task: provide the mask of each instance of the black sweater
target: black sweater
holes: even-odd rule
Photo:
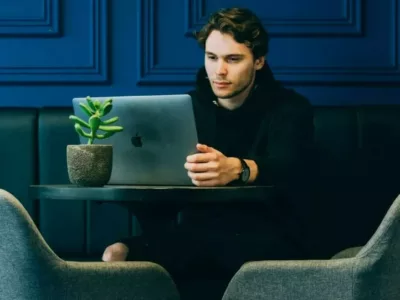
[[[190,92],[193,102],[199,139],[199,142],[214,147],[222,152],[227,156],[238,156],[255,160],[259,169],[259,174],[256,184],[275,185],[286,184],[287,177],[293,169],[297,167],[312,146],[314,129],[312,107],[306,98],[292,90],[284,88],[279,82],[275,80],[268,66],[266,64],[263,69],[257,72],[255,83],[256,87],[244,104],[234,111],[229,111],[214,104],[216,98],[211,89],[204,68],[200,69],[198,73],[196,90]]]
[[[193,220],[203,227],[208,225],[215,229],[219,227],[236,231],[262,229],[262,224],[269,221],[271,215],[291,228],[301,226],[310,215],[311,211],[306,198],[300,193],[299,186],[303,189],[311,181],[307,180],[313,172],[309,161],[312,156],[313,135],[314,131],[312,107],[307,99],[294,91],[283,87],[279,82],[275,80],[269,67],[266,65],[256,74],[255,87],[248,98],[242,106],[232,111],[227,110],[215,104],[216,98],[213,93],[204,68],[200,69],[197,75],[196,89],[189,93],[192,98],[198,134],[199,142],[215,148],[227,156],[254,160],[258,166],[259,172],[255,185],[274,185],[282,196],[278,198],[274,206],[267,209],[260,209],[260,205],[246,205],[235,206],[231,204],[219,205],[212,205],[205,207],[197,206],[190,215]]]

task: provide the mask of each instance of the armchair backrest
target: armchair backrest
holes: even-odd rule
[[[0,254],[0,264],[3,270],[6,263],[10,263],[14,257],[21,257],[25,260],[32,258],[37,259],[41,257],[47,257],[52,260],[59,258],[52,250],[43,238],[33,221],[31,217],[22,204],[10,193],[0,188]],[[39,255],[35,257],[39,252],[46,255]]]
[[[399,299],[400,291],[400,194],[395,200],[389,209],[380,225],[375,233],[364,247],[359,252],[356,257],[354,285],[355,299],[384,299],[391,300]]]
[[[0,290],[0,294],[4,297],[12,299],[18,293],[22,293],[21,286],[29,289],[31,299],[41,299],[41,294],[44,290],[48,291],[58,284],[62,279],[47,271],[55,264],[51,263],[59,259],[42,237],[27,211],[19,201],[10,193],[0,188]]]

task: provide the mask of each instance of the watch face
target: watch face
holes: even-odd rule
[[[249,168],[245,168],[242,173],[242,174],[241,178],[243,182],[247,182],[249,180],[250,174],[250,170]]]

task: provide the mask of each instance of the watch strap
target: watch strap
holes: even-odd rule
[[[243,183],[247,183],[247,182],[249,178],[248,177],[245,181],[243,178],[243,174],[244,172],[249,170],[249,166],[247,164],[244,159],[240,158],[238,159],[240,160],[242,167],[242,169],[239,175],[239,180]]]

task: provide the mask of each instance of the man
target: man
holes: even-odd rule
[[[308,233],[307,222],[311,222],[312,211],[309,199],[304,197],[309,176],[312,172],[310,161],[313,139],[313,115],[312,108],[307,99],[293,91],[285,88],[274,78],[265,60],[268,49],[268,36],[260,21],[250,10],[233,8],[221,10],[212,15],[207,23],[197,35],[198,42],[205,50],[205,65],[197,74],[196,89],[191,92],[200,144],[197,145],[198,153],[187,157],[183,165],[195,186],[246,185],[250,184],[275,185],[279,195],[271,204],[221,205],[213,204],[190,207],[183,212],[184,219],[179,228],[169,234],[152,239],[136,237],[108,246],[103,255],[103,261],[134,260],[148,260],[160,263],[176,278],[189,273],[198,274],[203,272],[206,277],[218,273],[228,281],[242,264],[250,260],[307,258],[311,255],[306,247],[300,244]]]

